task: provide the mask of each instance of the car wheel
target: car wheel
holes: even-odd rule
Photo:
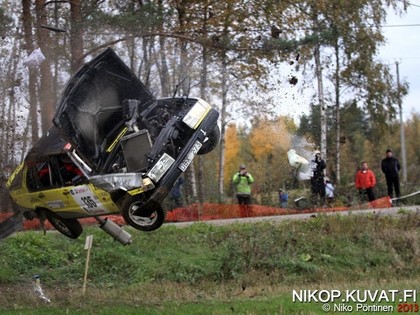
[[[158,229],[163,224],[165,217],[165,212],[161,205],[157,205],[151,210],[145,210],[145,215],[135,215],[134,212],[138,211],[144,204],[143,198],[139,196],[127,196],[122,204],[121,211],[123,217],[127,224],[128,224],[136,229],[143,231],[152,231]]]
[[[217,145],[219,143],[220,137],[220,129],[218,125],[217,125],[210,131],[209,131],[207,136],[208,138],[208,140],[204,143],[203,144],[198,153],[199,155],[203,155],[208,153],[212,151]]]
[[[55,229],[64,235],[70,238],[75,239],[79,237],[82,233],[83,232],[83,228],[79,221],[76,219],[65,219],[61,218],[57,215],[51,211],[47,211],[46,213],[46,217],[47,219]]]

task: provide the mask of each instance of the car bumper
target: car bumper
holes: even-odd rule
[[[196,131],[191,137],[185,146],[175,162],[161,179],[143,207],[134,212],[135,215],[147,216],[153,213],[156,206],[161,204],[167,196],[175,183],[185,170],[185,164],[189,157],[196,143],[198,140],[202,145],[206,138],[206,134],[212,130],[217,124],[219,114],[216,110],[212,109],[208,114]]]

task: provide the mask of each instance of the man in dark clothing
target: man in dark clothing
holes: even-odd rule
[[[400,191],[399,174],[400,166],[399,162],[393,155],[392,151],[389,148],[386,152],[386,158],[382,160],[381,167],[382,171],[385,175],[387,184],[388,191],[388,195],[391,199],[393,196],[393,189],[395,189],[395,193],[397,198],[401,197],[400,196]]]
[[[311,187],[312,197],[311,197],[313,205],[317,204],[318,196],[320,196],[322,205],[325,205],[325,191],[324,172],[326,165],[325,161],[321,157],[320,151],[315,151],[315,155],[313,160],[311,160],[311,167],[313,174],[310,180],[311,182]]]
[[[175,183],[173,187],[170,192],[169,197],[172,203],[172,207],[173,209],[182,207],[183,205],[182,200],[182,196],[181,187],[184,183],[185,181],[183,177],[179,177],[177,181]]]

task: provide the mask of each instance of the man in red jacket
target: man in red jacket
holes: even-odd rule
[[[374,173],[368,168],[368,164],[365,162],[362,163],[362,169],[360,170],[356,173],[355,182],[356,189],[360,190],[359,191],[360,199],[363,202],[367,201],[366,200],[366,195],[367,197],[369,202],[375,200],[374,190],[373,190],[376,184],[376,179]]]

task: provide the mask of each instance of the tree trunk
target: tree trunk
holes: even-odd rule
[[[327,158],[327,140],[326,136],[327,132],[327,121],[323,90],[323,85],[322,68],[320,54],[320,45],[321,44],[317,43],[315,49],[314,54],[316,69],[316,73],[318,89],[318,97],[320,108],[320,149],[322,157],[326,162]]]
[[[160,78],[162,95],[166,97],[169,97],[171,93],[170,94],[169,76],[169,72],[167,60],[166,55],[166,40],[164,36],[160,36],[159,38],[160,50],[159,54],[160,54],[161,69],[160,74]]]
[[[39,132],[37,103],[36,84],[36,70],[30,67],[28,68],[29,75],[28,79],[29,101],[29,114],[31,118],[31,135],[32,143],[35,143],[39,138]],[[31,1],[29,0],[22,0],[22,19],[25,45],[25,49],[28,55],[34,50],[32,28]]]
[[[14,145],[17,124],[15,120],[15,109],[16,105],[15,98],[15,90],[14,88],[16,80],[17,66],[19,58],[15,58],[18,50],[19,41],[15,38],[13,45],[9,61],[5,63],[8,67],[3,88],[5,93],[0,93],[2,97],[0,101],[2,105],[0,115],[0,124],[2,131],[0,139],[0,146],[1,150],[0,155],[0,162],[4,162],[9,163],[14,157],[13,151],[15,144]],[[5,106],[8,99],[9,106]]]
[[[198,185],[198,197],[200,204],[204,203],[205,198],[206,186],[204,175],[204,164],[203,157],[199,156],[198,159],[198,171],[197,175]],[[207,58],[208,54],[207,49],[203,46],[202,55],[202,65],[201,69],[200,88],[200,97],[206,101],[207,74]]]
[[[45,8],[45,0],[35,0],[36,15],[37,19],[36,28],[37,42],[46,59],[40,66],[41,73],[40,78],[40,85],[39,96],[41,108],[41,123],[43,134],[52,126],[52,119],[55,111],[56,97],[56,93],[53,88],[54,85],[50,67],[52,44],[47,29],[41,27],[41,25],[48,25],[48,23]]]
[[[70,19],[71,23],[70,38],[71,63],[71,70],[72,74],[76,72],[83,64],[83,37],[82,14],[82,9],[81,0],[71,0],[70,3]]]
[[[222,106],[220,115],[221,117],[221,134],[219,154],[219,164],[220,162],[219,173],[218,185],[219,193],[219,201],[221,204],[224,200],[224,171],[225,149],[225,135],[226,129],[227,107],[227,92],[228,94],[227,79],[228,74],[227,69],[227,58],[226,53],[223,53],[222,60],[222,69],[221,73],[222,77]]]
[[[149,80],[151,65],[150,54],[149,45],[150,47],[150,42],[148,38],[144,37],[143,36],[142,41],[143,56],[139,68],[139,73],[138,75],[140,79],[144,84],[147,88],[150,88],[150,84]]]
[[[166,37],[164,36],[159,36],[159,45],[160,51],[159,49],[161,67],[160,76],[161,87],[162,95],[167,97],[171,96],[170,84],[169,69],[167,60],[166,41]],[[158,0],[158,3],[161,14],[163,15],[164,9],[163,1],[162,0]],[[163,23],[160,26],[160,29],[163,34],[165,31]]]
[[[340,148],[341,144],[340,117],[340,65],[339,46],[337,41],[335,45],[336,68],[335,75],[335,119],[336,145],[336,151],[335,162],[336,166],[335,173],[335,178],[336,184],[340,184],[341,179],[340,168]]]

